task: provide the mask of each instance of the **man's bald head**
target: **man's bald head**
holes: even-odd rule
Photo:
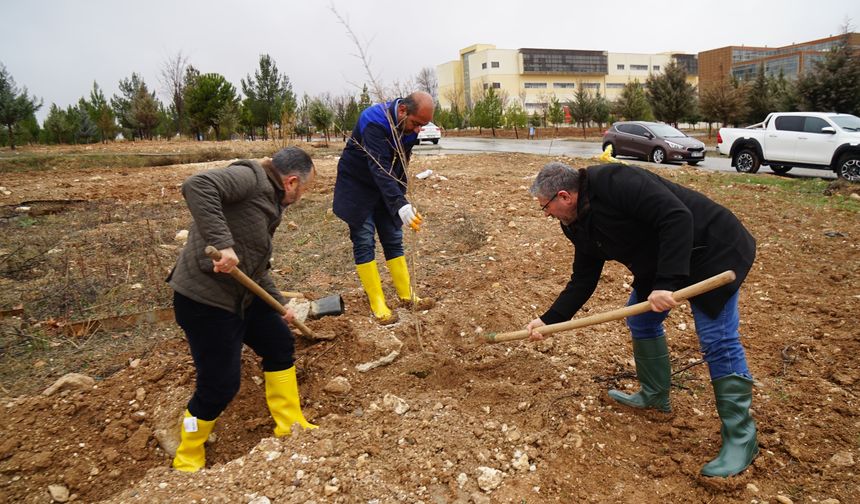
[[[433,98],[429,93],[422,91],[415,91],[400,101],[398,108],[398,122],[401,126],[403,131],[407,132],[411,131],[417,133],[421,127],[432,121],[435,105]]]

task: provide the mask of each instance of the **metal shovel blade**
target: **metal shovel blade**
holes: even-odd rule
[[[308,316],[312,319],[318,319],[325,316],[335,316],[343,314],[344,310],[344,302],[341,295],[337,294],[335,295],[331,295],[312,302]]]

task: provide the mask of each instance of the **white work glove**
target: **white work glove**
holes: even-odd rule
[[[423,220],[422,216],[415,210],[411,204],[406,204],[397,211],[404,225],[408,225],[413,231],[419,231]]]

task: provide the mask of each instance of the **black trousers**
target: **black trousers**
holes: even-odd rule
[[[213,420],[220,415],[239,390],[241,375],[241,353],[243,344],[247,344],[262,360],[263,370],[269,372],[284,370],[294,366],[294,337],[281,315],[256,296],[245,312],[244,318],[225,310],[197,302],[174,291],[174,308],[176,321],[185,332],[196,369],[196,389],[187,407],[192,415],[203,420]]]

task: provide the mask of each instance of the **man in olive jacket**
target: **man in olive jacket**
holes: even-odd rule
[[[739,338],[738,291],[755,258],[755,240],[731,212],[699,193],[664,179],[639,167],[616,164],[596,166],[578,170],[554,161],[542,167],[530,190],[546,214],[559,219],[563,231],[575,249],[571,279],[550,308],[527,325],[532,340],[542,338],[535,328],[571,319],[595,291],[605,261],[614,260],[625,265],[634,276],[633,289],[628,304],[649,300],[653,311],[628,318],[627,323],[632,335],[634,359],[641,390],[631,395],[613,389],[608,394],[616,401],[635,408],[670,411],[669,393],[671,382],[670,359],[662,324],[670,310],[678,304],[672,297],[672,292],[727,270],[735,271],[736,280],[730,284],[690,299],[701,350],[708,365],[721,423],[722,447],[718,456],[703,467],[702,475],[727,477],[739,473],[749,466],[758,451],[755,424],[749,412],[753,383]]]
[[[291,310],[283,317],[228,274],[239,264],[242,271],[283,304],[284,299],[271,278],[269,262],[273,252],[272,238],[287,206],[298,201],[313,182],[315,171],[310,157],[300,149],[294,147],[280,150],[268,161],[239,160],[225,168],[202,172],[187,179],[182,186],[182,192],[194,220],[187,241],[167,282],[174,290],[174,307],[176,320],[186,334],[197,373],[195,392],[188,403],[181,429],[181,441],[173,462],[174,468],[191,473],[205,466],[204,443],[214,427],[214,422],[239,390],[242,344],[247,344],[262,358],[268,406],[276,424],[275,436],[289,435],[292,424],[298,423],[304,428],[316,428],[304,418],[300,406],[293,356],[294,338],[287,324],[295,318]],[[215,262],[203,252],[208,244],[220,250],[221,259]]]

